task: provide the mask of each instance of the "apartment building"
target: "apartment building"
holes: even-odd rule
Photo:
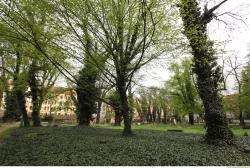
[[[72,99],[71,96],[72,93],[69,92],[73,92],[74,95],[72,96],[75,96],[75,92],[71,90],[69,90],[65,91],[65,88],[54,87],[49,91],[50,97],[44,100],[44,101],[42,104],[40,112],[40,115],[44,116],[47,115],[52,115],[50,114],[61,116],[68,116],[75,115],[75,112],[76,108]],[[26,108],[28,113],[31,113],[32,111],[32,99],[30,98],[26,98]],[[63,90],[59,93],[58,92],[54,92],[55,88],[56,90],[61,89]]]

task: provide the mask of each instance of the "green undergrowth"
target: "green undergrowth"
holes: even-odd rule
[[[116,129],[77,127],[72,126],[70,127],[53,127],[31,128],[20,128],[16,130],[0,144],[0,165],[81,165],[85,166],[90,165],[94,166],[111,165],[170,165],[174,166],[189,165],[232,165],[244,165],[242,166],[250,165],[250,156],[233,147],[227,146],[214,146],[203,143],[203,136],[198,134],[191,134],[163,131],[134,129],[136,135],[132,137],[121,137],[121,130]],[[237,137],[237,141],[240,146],[250,146],[249,137]]]

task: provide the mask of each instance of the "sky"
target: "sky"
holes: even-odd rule
[[[250,0],[230,0],[227,2],[218,9],[216,13],[220,15],[226,12],[230,12],[237,15],[233,17],[226,15],[222,15],[219,19],[225,22],[215,20],[210,23],[208,27],[209,35],[212,40],[219,41],[228,41],[225,46],[223,45],[223,49],[225,47],[225,52],[224,57],[230,57],[233,59],[237,53],[238,61],[240,63],[245,63],[246,61],[245,57],[250,51]],[[148,67],[143,68],[144,73],[141,74],[145,77],[140,84],[147,87],[154,86],[161,87],[164,83],[164,81],[168,80],[171,76],[166,67],[169,66],[164,63],[161,64],[159,61],[155,61]],[[234,77],[230,76],[228,79],[228,92],[234,92],[235,88],[234,89],[235,84]],[[222,0],[207,0],[207,1],[201,0],[202,6],[208,1],[208,9]],[[227,65],[225,72],[230,68]],[[221,61],[219,58],[218,62],[221,63]]]

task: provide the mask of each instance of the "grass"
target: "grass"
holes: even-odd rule
[[[1,124],[0,129],[0,141],[7,137],[17,128],[19,124],[17,123],[5,123],[7,124],[3,123],[5,124]]]
[[[205,134],[206,131],[203,124],[197,124],[192,126],[186,125],[181,125],[157,124],[153,124],[135,125],[136,124],[132,125],[132,127],[133,130],[150,130],[165,131],[173,129],[181,130],[185,133],[200,134]],[[230,126],[232,127],[231,129],[235,135],[239,136],[243,136],[246,131],[249,136],[250,136],[250,129],[243,129],[239,127],[235,126]],[[100,125],[94,124],[93,126],[98,128],[102,128],[119,129],[123,129],[123,127],[121,126],[102,125]]]
[[[155,130],[144,130],[140,127],[134,126],[134,131],[137,135],[133,137],[122,137],[120,128],[112,129],[92,127],[93,128],[69,126],[66,127],[18,128],[0,144],[0,165],[61,165],[80,165],[84,166],[91,165],[96,165],[100,166],[105,165],[170,165],[174,166],[177,165],[227,165],[241,165],[245,166],[250,165],[250,156],[233,147],[227,146],[213,146],[202,143],[202,135],[196,134],[179,133]],[[238,143],[242,145],[250,145],[250,139],[247,137],[238,137]],[[151,127],[149,124],[147,127]]]

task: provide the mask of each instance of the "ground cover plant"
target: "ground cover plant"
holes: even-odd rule
[[[60,127],[22,128],[18,128],[0,144],[0,165],[250,165],[250,159],[249,155],[232,146],[216,146],[205,144],[202,140],[202,135],[197,134],[179,133],[163,131],[135,129],[136,136],[130,137],[124,137],[120,135],[120,131],[116,129],[77,127],[73,126],[71,127]],[[250,141],[248,137],[237,137],[237,144],[242,147],[250,145]]]

